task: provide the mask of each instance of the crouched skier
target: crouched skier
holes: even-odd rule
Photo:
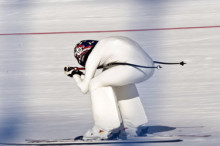
[[[83,40],[76,45],[74,49],[74,54],[79,64],[85,67],[85,75],[80,71],[75,68],[65,67],[65,73],[69,76],[73,76],[76,82],[76,83],[83,93],[87,93],[89,91],[91,95],[91,100],[94,123],[94,126],[85,133],[81,138],[84,140],[108,140],[118,138],[118,136],[127,137],[139,136],[142,134],[148,120],[138,94],[135,84],[149,79],[154,74],[154,68],[141,68],[130,65],[120,65],[120,63],[135,64],[146,66],[155,66],[149,55],[134,41],[125,37],[109,37],[99,41],[93,40]],[[95,76],[96,69],[101,66],[104,68],[102,72],[99,75]]]

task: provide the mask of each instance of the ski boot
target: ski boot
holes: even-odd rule
[[[144,125],[141,125],[137,127],[131,127],[131,126],[123,128],[123,130],[121,130],[120,134],[119,138],[120,136],[120,139],[125,139],[126,136],[126,138],[130,138],[137,137],[146,136],[148,132],[148,127]]]
[[[118,139],[118,138],[120,134],[120,129],[118,128],[114,129],[110,131],[105,130],[101,128],[94,126],[93,128],[88,130],[83,136],[79,136],[74,139],[75,140],[114,140]]]

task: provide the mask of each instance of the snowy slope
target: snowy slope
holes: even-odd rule
[[[138,85],[139,92],[149,119],[149,125],[153,128],[151,132],[158,135],[171,134],[209,134],[213,136],[206,138],[187,138],[177,145],[218,145],[220,133],[220,80],[219,76],[220,68],[220,49],[220,28],[211,28],[207,29],[188,29],[132,32],[51,34],[25,35],[0,35],[0,141],[22,141],[27,138],[37,138],[41,139],[48,138],[54,139],[61,138],[71,138],[83,133],[93,125],[90,107],[89,95],[83,95],[79,90],[72,79],[65,76],[62,68],[67,65],[78,66],[73,57],[73,46],[81,39],[99,39],[110,36],[121,35],[129,37],[137,41],[156,61],[186,61],[187,65],[183,67],[179,66],[165,66],[160,70],[156,71],[151,79]],[[41,0],[23,1],[13,0],[9,1],[0,0],[0,34],[17,33],[56,32],[81,31],[121,30],[134,29],[163,28],[209,26],[220,26],[220,0],[209,1],[203,0],[199,2],[195,0],[180,1],[176,0],[161,1],[127,0],[65,0],[61,1],[55,0],[45,1]],[[180,127],[170,131],[166,131],[167,127]],[[169,146],[174,144],[164,144]]]

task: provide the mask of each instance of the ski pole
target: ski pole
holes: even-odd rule
[[[112,63],[110,64],[109,64],[105,66],[100,66],[96,69],[101,69],[109,66],[118,65],[127,65],[135,67],[146,68],[154,68],[159,69],[163,67],[159,65],[155,66],[143,66],[134,64],[126,63]],[[83,68],[77,67],[78,70],[85,70],[85,68]]]
[[[117,63],[111,63],[105,66],[103,66],[103,65],[98,67],[97,69],[101,69],[109,66],[118,65],[127,65],[135,67],[146,68],[154,68],[159,69],[163,67],[159,65],[155,66],[145,66],[139,65],[128,63],[119,63],[115,62]],[[179,64],[183,66],[186,64],[184,61],[183,61],[176,63],[165,62],[153,61],[154,63],[159,64],[174,65]],[[83,68],[77,67],[77,70],[85,70],[85,68]]]
[[[176,63],[169,63],[165,62],[153,61],[153,62],[157,64],[161,64],[172,65],[179,64],[183,66],[186,64],[184,61],[183,61]]]

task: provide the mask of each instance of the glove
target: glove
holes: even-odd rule
[[[78,71],[78,67],[71,67],[68,66],[64,67],[64,72],[67,76],[72,77],[73,77],[73,75],[77,74],[81,76],[82,75],[84,75],[84,73],[79,70]]]

